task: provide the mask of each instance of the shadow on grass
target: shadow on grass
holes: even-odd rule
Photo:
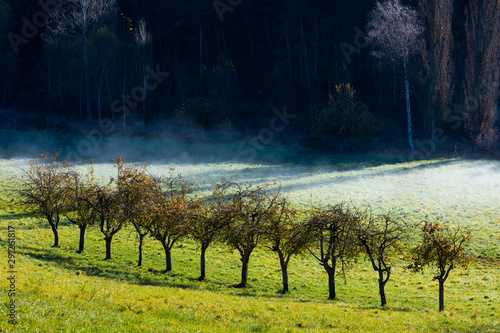
[[[395,175],[400,176],[419,170],[431,169],[456,163],[455,160],[442,160],[424,164],[420,164],[412,166],[407,165],[403,165],[393,170],[375,170],[366,174],[346,175],[339,174],[339,177],[334,177],[331,179],[314,179],[307,176],[315,176],[320,169],[315,173],[310,170],[301,174],[294,175],[294,178],[300,180],[293,184],[281,186],[281,190],[285,192],[304,188],[310,188],[319,185],[325,186],[330,185],[336,185],[351,182],[349,181],[367,180],[382,176],[391,176]],[[333,169],[325,169],[324,172],[333,174],[338,171],[340,173],[352,170],[337,170]],[[371,165],[366,165],[359,169],[374,167]],[[284,172],[289,177],[290,177],[290,173]],[[280,166],[276,166],[276,168],[280,168]]]
[[[408,306],[392,306],[389,302],[388,305],[384,306],[379,305],[381,304],[375,305],[374,305],[357,306],[357,309],[362,310],[370,310],[391,311],[404,313],[407,312],[427,312],[425,311],[429,309],[420,308],[422,309],[419,309]]]
[[[4,214],[0,215],[0,220],[4,220],[9,221],[18,220],[26,218],[38,218],[38,216],[36,214],[32,213],[12,213],[8,214]]]
[[[30,218],[35,219],[35,222],[25,223],[27,222],[19,223],[16,227],[22,230],[26,229],[41,228],[46,228],[51,229],[46,218],[35,213],[28,212],[26,213],[16,213],[4,214],[0,215],[0,221],[19,221]],[[64,226],[74,226],[69,220],[62,216],[60,218],[59,227]]]
[[[252,183],[258,183],[270,179],[275,179],[281,182],[293,181],[293,184],[281,186],[283,191],[290,191],[304,188],[309,188],[318,185],[336,185],[352,181],[372,179],[381,176],[387,176],[394,175],[401,176],[415,171],[436,168],[456,163],[456,160],[449,159],[445,160],[436,158],[435,160],[431,160],[424,164],[406,165],[398,161],[390,163],[386,162],[370,161],[351,163],[347,162],[343,163],[335,162],[337,164],[313,164],[307,165],[291,163],[285,165],[281,164],[267,165],[243,166],[237,170],[227,171],[218,175],[212,170],[201,172],[192,177],[196,179],[215,178],[211,180],[217,182],[222,178],[227,178],[237,174],[240,179],[244,179],[249,178],[253,179]],[[395,166],[393,170],[371,170],[365,174],[357,174],[353,175],[345,174],[347,172],[360,170],[382,166],[384,165],[391,165]],[[197,190],[202,191],[207,191],[213,189],[212,184],[200,184]],[[331,174],[332,179],[315,179],[318,173]]]
[[[216,281],[212,281],[208,280],[200,282],[197,278],[177,272],[166,272],[162,270],[142,267],[140,268],[132,264],[123,263],[123,266],[113,265],[113,261],[106,261],[92,257],[85,257],[84,255],[71,252],[67,255],[57,252],[64,251],[59,248],[52,248],[42,249],[34,247],[19,247],[17,253],[38,260],[55,265],[70,272],[87,276],[104,278],[139,286],[153,286],[177,288],[191,290],[205,290],[215,292],[223,292],[227,295],[231,295],[241,297],[263,297],[271,299],[287,299],[291,301],[298,302],[324,304],[331,304],[336,300],[297,298],[291,293],[284,295],[280,293],[264,295],[257,290],[253,290],[251,284],[245,288],[236,288],[232,285]],[[102,262],[101,264],[93,262],[94,260]]]
[[[175,281],[176,278],[185,278],[190,279],[182,274],[174,272],[167,272],[160,270],[155,270],[151,269],[147,270],[150,276],[144,276],[148,273],[144,273],[136,270],[131,270],[130,264],[125,267],[113,266],[109,266],[110,261],[106,261],[108,266],[99,266],[86,261],[91,259],[83,257],[81,259],[68,255],[67,256],[57,253],[58,249],[42,249],[31,247],[19,247],[17,253],[29,257],[46,262],[50,262],[54,263],[61,268],[71,271],[78,272],[87,276],[107,278],[138,285],[151,286],[161,286],[197,290],[199,289],[199,284],[194,284],[184,283],[180,281]]]
[[[460,329],[461,332],[487,332],[500,332],[500,325],[490,324],[491,325],[483,324],[479,324],[481,325],[476,325]]]

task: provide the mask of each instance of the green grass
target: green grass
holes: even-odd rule
[[[431,271],[415,274],[403,268],[409,264],[398,260],[394,261],[394,272],[387,286],[388,307],[380,308],[375,274],[363,258],[347,275],[345,284],[340,277],[338,283],[338,300],[327,301],[327,276],[323,269],[309,256],[293,258],[289,268],[291,293],[284,296],[280,294],[281,276],[277,255],[259,247],[250,258],[249,288],[239,289],[231,286],[239,282],[240,264],[238,255],[221,245],[212,246],[207,253],[207,281],[199,282],[199,250],[193,242],[186,240],[179,242],[173,250],[174,272],[165,275],[163,250],[158,242],[150,238],[146,240],[144,267],[136,267],[138,242],[132,229],[120,230],[113,242],[113,260],[104,261],[104,240],[98,230],[89,230],[85,253],[77,255],[78,229],[64,220],[60,226],[61,248],[51,248],[52,234],[46,222],[23,212],[8,192],[17,184],[13,176],[21,174],[18,165],[26,160],[0,160],[0,202],[1,254],[7,272],[7,225],[16,225],[17,247],[17,293],[19,324],[14,326],[7,323],[5,306],[0,307],[0,328],[7,332],[264,332],[379,331],[500,332],[500,225],[498,217],[500,164],[494,161],[440,160],[394,163],[384,156],[370,155],[328,155],[318,164],[292,163],[273,164],[213,163],[197,163],[155,164],[150,167],[155,173],[166,174],[171,165],[199,184],[201,192],[209,193],[212,184],[223,176],[238,173],[240,179],[258,182],[278,180],[287,194],[299,204],[332,204],[342,201],[351,201],[360,207],[368,202],[375,208],[385,209],[396,208],[413,220],[442,217],[446,223],[468,225],[474,229],[475,236],[468,249],[475,259],[468,270],[454,269],[445,285],[445,312],[437,312],[437,283],[433,281]],[[103,180],[116,172],[111,164],[96,164],[97,176]],[[7,302],[7,280],[2,278],[0,285],[2,303]]]

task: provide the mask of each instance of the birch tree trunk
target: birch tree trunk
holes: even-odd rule
[[[127,108],[124,102],[123,104],[123,130],[124,136],[126,133],[126,112]],[[124,73],[123,84],[123,88],[122,93],[123,91],[123,96],[125,96],[126,91],[126,76],[127,72],[126,69],[126,65],[125,63]]]
[[[307,83],[308,87],[309,105],[310,109],[312,106],[312,96],[311,83],[309,71],[308,60],[307,49],[305,43],[305,38],[302,20],[301,21],[300,26],[301,32],[301,36],[303,48],[303,52],[304,58]]]
[[[89,74],[88,51],[87,28],[85,22],[86,21],[85,16],[85,11],[83,5],[81,7],[81,12],[84,24],[82,24],[82,31],[83,49],[84,71],[86,96],[85,94],[86,104],[86,108],[87,122],[90,123],[92,122],[92,116],[90,100],[90,87]]]
[[[409,142],[412,153],[415,151],[412,130],[411,110],[410,103],[410,89],[408,75],[408,68],[407,70],[408,64],[408,58],[406,57],[403,59],[404,69],[405,90],[406,96],[406,106],[407,114],[408,134]]]

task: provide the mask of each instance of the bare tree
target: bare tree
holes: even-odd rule
[[[106,255],[105,260],[111,259],[112,240],[115,234],[121,230],[125,224],[126,220],[126,216],[123,212],[120,201],[116,192],[112,190],[109,186],[103,186],[96,184],[92,187],[93,193],[88,199],[89,204],[91,205],[96,212],[97,219],[99,224],[100,231],[104,236],[106,247]]]
[[[428,85],[427,96],[427,115],[429,122],[432,149],[435,150],[436,138],[436,127],[443,114],[448,107],[453,93],[453,73],[454,67],[452,55],[453,38],[452,29],[452,21],[454,0],[419,0],[419,7],[420,16],[424,27],[423,61],[427,76]]]
[[[338,272],[342,273],[353,261],[359,254],[359,247],[357,246],[356,233],[357,217],[347,208],[342,204],[338,204],[332,208],[323,210],[317,210],[313,211],[313,215],[306,224],[304,232],[308,233],[311,237],[311,241],[306,248],[319,262],[328,274],[329,299],[336,299],[336,276]]]
[[[226,221],[225,215],[227,212],[224,208],[224,198],[215,196],[210,198],[200,198],[191,202],[189,207],[188,228],[190,237],[199,243],[201,252],[200,257],[200,275],[199,280],[202,281],[206,279],[206,252],[208,248],[215,240],[219,240],[221,238],[222,230],[225,226],[224,222]]]
[[[299,212],[292,206],[290,201],[286,197],[281,197],[279,191],[276,195],[276,203],[264,226],[263,231],[266,241],[266,247],[278,254],[282,275],[282,294],[289,293],[288,265],[292,256],[300,253],[305,250],[309,239],[309,234],[304,231],[304,223],[294,221]]]
[[[188,215],[188,203],[186,195],[192,189],[192,184],[183,178],[182,174],[175,175],[172,168],[171,173],[169,177],[162,180],[152,186],[149,190],[147,205],[147,219],[145,226],[153,237],[161,242],[165,252],[166,264],[166,272],[172,271],[172,264],[171,251],[176,242],[181,238],[187,235],[188,230],[186,226]]]
[[[373,270],[378,273],[378,278],[379,292],[382,306],[387,305],[385,286],[391,275],[391,261],[390,255],[394,252],[400,250],[403,240],[408,236],[406,225],[398,219],[394,217],[392,212],[380,215],[374,215],[373,210],[369,208],[358,215],[360,217],[357,229],[357,237],[360,245],[372,265]]]
[[[73,0],[67,2],[63,5],[59,6],[57,10],[52,13],[44,34],[44,39],[52,44],[64,43],[72,43],[77,36],[81,39],[82,63],[84,71],[85,93],[86,111],[87,121],[92,122],[91,96],[90,79],[91,70],[89,63],[89,40],[98,28],[115,15],[117,9],[116,0]]]
[[[92,191],[94,184],[94,171],[91,165],[89,167],[88,174],[84,177],[76,171],[71,171],[72,181],[67,184],[71,187],[68,192],[70,196],[69,208],[74,214],[66,215],[66,218],[80,229],[79,248],[78,253],[82,253],[85,248],[86,229],[94,224],[96,220],[96,212],[90,203],[92,202],[96,202],[96,199],[91,197],[96,193]]]
[[[60,215],[64,213],[68,206],[68,201],[71,178],[70,174],[65,163],[56,162],[57,155],[53,156],[46,154],[40,158],[31,160],[29,170],[24,170],[24,174],[20,180],[20,185],[17,192],[20,198],[20,202],[28,208],[34,209],[36,213],[46,218],[51,228],[54,235],[54,243],[53,247],[59,247],[59,235],[58,228],[60,220]]]
[[[412,258],[414,271],[421,271],[426,266],[431,265],[435,266],[436,272],[433,280],[438,280],[439,286],[439,311],[444,311],[444,284],[448,277],[451,270],[460,265],[465,267],[469,264],[469,259],[465,252],[465,245],[471,240],[471,232],[467,230],[453,229],[444,226],[437,221],[432,223],[428,221],[424,223],[421,234],[421,243],[414,249]]]
[[[466,9],[466,22],[465,26],[467,45],[467,50],[465,84],[465,130],[475,145],[483,149],[490,149],[498,142],[498,132],[493,129],[496,118],[497,105],[499,94],[500,62],[499,56],[500,52],[500,0],[476,0],[468,2]]]
[[[263,234],[262,230],[266,220],[272,212],[273,207],[276,203],[276,197],[271,194],[270,189],[275,184],[266,184],[254,186],[250,183],[240,183],[232,179],[227,179],[216,185],[214,192],[216,197],[225,198],[224,207],[226,213],[224,214],[226,227],[222,236],[227,245],[234,249],[238,250],[242,264],[241,277],[241,282],[236,287],[247,288],[249,261],[250,257],[253,251],[259,244]]]
[[[375,9],[371,12],[370,17],[367,40],[372,47],[372,55],[381,59],[385,59],[393,63],[403,62],[405,88],[408,135],[410,147],[412,152],[415,150],[412,131],[411,109],[410,102],[410,89],[408,72],[409,60],[410,56],[419,52],[421,48],[421,37],[423,29],[416,11],[410,7],[402,5],[399,0],[389,0],[385,2],[377,2]]]
[[[147,169],[147,165],[126,165],[121,155],[115,162],[118,170],[118,176],[116,181],[118,192],[118,196],[125,215],[136,231],[139,239],[138,256],[138,266],[142,266],[143,258],[143,248],[144,238],[150,233],[147,227],[150,217],[149,213],[150,209],[151,190],[159,187],[161,183],[161,179],[149,173]]]

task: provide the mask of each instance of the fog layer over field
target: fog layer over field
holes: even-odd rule
[[[481,237],[473,243],[483,252],[500,253],[500,224],[499,220],[500,184],[500,163],[493,161],[477,161],[457,159],[402,162],[403,157],[377,154],[322,154],[302,147],[281,145],[251,146],[251,138],[235,138],[218,141],[208,138],[199,141],[161,138],[147,140],[141,139],[112,137],[101,139],[93,150],[97,177],[104,181],[117,172],[110,160],[123,154],[130,163],[148,163],[153,174],[167,175],[171,167],[193,181],[204,194],[209,194],[213,184],[225,176],[237,175],[240,180],[256,183],[276,181],[280,183],[284,192],[298,204],[306,206],[311,203],[325,206],[348,200],[361,207],[369,203],[375,208],[386,209],[394,208],[416,220],[441,216],[446,222],[469,225],[481,232]],[[31,133],[22,136],[23,140],[15,141],[15,131],[10,138],[3,138],[0,179],[22,173],[19,165],[26,165],[28,159],[12,158],[20,155],[35,157],[46,152],[57,152],[57,144],[62,143],[62,155],[65,156],[64,147],[75,147],[76,138],[51,136],[39,133]],[[83,160],[71,162],[84,172],[87,163]]]

